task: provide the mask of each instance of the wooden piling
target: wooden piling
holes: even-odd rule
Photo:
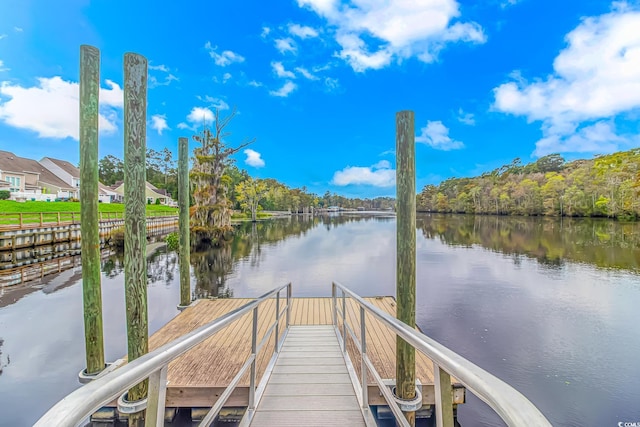
[[[101,291],[99,223],[98,216],[98,153],[99,81],[100,51],[92,46],[82,45],[80,49],[80,109],[79,134],[80,156],[80,189],[81,211],[81,252],[86,359],[86,374],[91,375],[99,373],[105,366]],[[60,222],[60,214],[58,213],[58,225]]]
[[[128,360],[132,361],[148,352],[147,280],[146,269],[146,197],[145,193],[146,171],[146,121],[147,99],[147,58],[134,53],[127,53],[124,57],[124,138],[125,142],[124,167],[125,234],[124,238],[125,266],[125,289],[128,347]],[[144,398],[147,393],[148,380],[146,380],[129,390],[128,401],[136,401]],[[129,426],[141,425],[143,413],[129,415]]]
[[[416,259],[416,195],[415,172],[415,146],[414,113],[410,111],[402,111],[396,114],[396,160],[397,210],[397,288],[396,292],[397,306],[397,318],[411,327],[415,327]],[[403,399],[414,399],[416,394],[415,355],[415,349],[401,338],[397,336],[396,351],[397,356],[396,375],[396,395]],[[404,412],[405,416],[410,425],[415,426],[415,412]]]
[[[179,226],[179,248],[180,288],[180,306],[185,306],[189,305],[191,301],[190,282],[190,241],[189,218],[189,179],[188,156],[188,138],[182,137],[179,138],[178,179]]]

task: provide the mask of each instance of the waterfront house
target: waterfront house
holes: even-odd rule
[[[17,156],[10,152],[0,150],[0,190],[9,190],[11,194],[11,199],[21,201],[31,200],[46,201],[52,201],[56,199],[73,197],[77,190],[59,178],[43,165],[34,160]]]
[[[146,187],[145,192],[148,205],[149,204],[159,204],[169,206],[177,206],[177,203],[172,199],[170,194],[164,189],[159,189],[150,183],[146,181]],[[110,187],[110,190],[124,197],[124,184],[121,180],[114,185]],[[155,201],[159,200],[159,202]]]
[[[74,189],[74,198],[79,198],[80,176],[80,169],[66,160],[57,159],[49,157],[45,157],[39,161],[45,167],[56,176]],[[99,182],[99,200],[101,203],[122,202],[124,197],[103,184]]]

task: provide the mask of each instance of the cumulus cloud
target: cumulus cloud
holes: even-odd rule
[[[456,0],[417,0],[413,1],[399,0],[361,0],[354,2],[343,0],[297,0],[300,7],[308,8],[326,20],[334,32],[335,39],[342,49],[336,55],[348,62],[356,72],[384,68],[395,60],[400,61],[414,56],[427,63],[435,60],[439,52],[450,42],[483,43],[487,40],[482,27],[474,22],[452,22],[460,16],[459,5]]]
[[[288,52],[295,54],[297,52],[297,48],[295,43],[293,39],[292,39],[288,37],[287,38],[277,39],[274,41],[276,49],[282,54],[284,54]]]
[[[60,76],[48,78],[38,78],[37,85],[29,87],[6,81],[0,83],[0,120],[11,126],[36,132],[39,137],[60,139],[67,138],[79,139],[79,83],[63,80]],[[117,129],[118,112],[123,106],[123,91],[118,84],[110,80],[105,80],[106,88],[100,88],[99,97],[99,128],[101,133],[106,134],[114,133]]]
[[[266,166],[264,161],[261,157],[261,153],[251,149],[246,149],[245,148],[244,153],[246,155],[245,164],[249,165],[250,166],[258,168]]]
[[[275,91],[269,91],[270,95],[280,97],[286,97],[297,88],[296,84],[290,81],[287,81],[281,88]]]
[[[271,66],[276,75],[281,78],[289,78],[291,79],[296,77],[294,73],[290,71],[286,70],[281,62],[271,62]]]
[[[307,26],[302,26],[298,24],[289,24],[288,27],[289,33],[302,39],[311,38],[316,38],[319,34],[317,30],[311,27]]]
[[[186,122],[181,122],[176,126],[180,129],[185,129],[196,130],[200,126],[206,124],[210,124],[214,121],[215,115],[213,111],[209,108],[205,107],[193,107],[189,113],[186,118]]]
[[[249,82],[248,85],[254,87],[260,87],[264,86],[264,84],[255,80],[253,80]]]
[[[428,121],[426,126],[421,129],[421,134],[417,136],[414,141],[428,145],[435,149],[446,151],[464,148],[464,143],[452,139],[449,135],[449,129],[440,121]]]
[[[245,61],[244,57],[234,52],[229,50],[225,50],[220,53],[217,52],[218,46],[213,47],[209,41],[205,44],[205,48],[209,53],[209,54],[214,61],[216,65],[220,66],[225,67],[234,63],[241,63]]]
[[[262,27],[261,38],[266,38],[271,32],[271,28],[264,26],[266,27]]]
[[[625,3],[614,3],[614,9],[610,12],[599,16],[583,18],[581,23],[565,37],[567,45],[554,60],[552,74],[530,82],[523,78],[519,72],[512,73],[512,80],[494,88],[494,110],[526,117],[531,122],[541,122],[543,138],[536,143],[535,154],[539,156],[556,152],[610,152],[628,141],[627,137],[616,135],[612,120],[622,114],[640,107],[640,31],[640,11]]]
[[[166,116],[164,115],[154,115],[152,116],[151,117],[151,128],[157,131],[160,136],[164,130],[170,130],[166,120]]]
[[[332,184],[340,186],[355,185],[369,185],[377,187],[390,187],[395,186],[396,172],[387,160],[382,160],[377,163],[369,167],[349,166],[340,171],[335,172],[332,180]]]

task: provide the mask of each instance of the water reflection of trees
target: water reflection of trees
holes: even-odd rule
[[[250,222],[241,223],[235,227],[234,239],[227,244],[219,247],[211,247],[204,251],[191,253],[191,260],[196,280],[194,298],[233,297],[233,290],[228,288],[227,283],[228,277],[233,271],[238,262],[249,262],[252,267],[258,267],[263,260],[264,254],[263,249],[268,246],[275,246],[286,239],[304,236],[312,229],[321,225],[330,229],[342,224],[355,221],[388,220],[393,218],[371,215],[332,215],[318,216],[302,215],[280,219],[276,219],[254,223]]]
[[[166,252],[166,249],[160,248],[147,257],[147,274],[148,284],[152,284],[163,281],[165,285],[169,286],[174,279],[177,270],[178,258],[176,252]],[[102,272],[109,278],[114,278],[124,273],[124,252],[120,251],[113,254],[108,258],[102,262]]]
[[[616,268],[634,270],[640,269],[640,223],[623,223],[610,220],[596,219],[520,217],[427,214],[418,216],[417,223],[418,227],[426,238],[439,240],[448,245],[459,246],[479,245],[494,251],[512,255],[523,255],[536,258],[540,262],[550,266],[561,266],[564,260],[583,262],[606,268]]]

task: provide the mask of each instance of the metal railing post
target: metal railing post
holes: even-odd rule
[[[451,378],[449,374],[441,368],[434,362],[433,364],[434,374],[436,417],[436,427],[454,427],[453,410],[453,406],[451,388]]]
[[[278,354],[279,348],[278,349],[279,335],[279,328],[280,306],[280,293],[279,291],[276,295],[276,318],[275,323],[276,321],[275,332],[275,341],[274,352]]]
[[[346,294],[343,289],[342,296],[342,309],[343,331],[343,353],[346,353],[346,343],[347,339],[346,330]]]
[[[290,325],[290,320],[291,304],[292,286],[290,282],[287,286],[287,304],[286,321],[286,325],[287,329],[288,329]]]
[[[167,364],[149,377],[149,388],[147,400],[147,405],[145,421],[145,427],[160,427],[164,426],[164,420],[166,393],[167,373]]]
[[[361,375],[362,397],[362,405],[363,409],[368,409],[368,391],[367,368],[365,358],[367,354],[366,345],[366,334],[365,313],[365,309],[361,305],[360,310],[361,332]]]
[[[337,326],[337,308],[336,291],[336,287],[335,283],[332,282],[332,316],[333,324],[336,328]]]
[[[248,410],[255,410],[255,406],[256,366],[256,352],[257,338],[258,316],[258,307],[253,308],[252,343],[252,354],[255,356],[251,364],[250,386],[249,393],[249,401]]]

